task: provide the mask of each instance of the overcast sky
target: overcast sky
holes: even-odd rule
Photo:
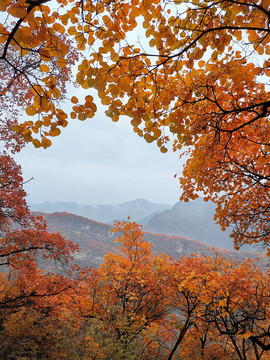
[[[15,158],[22,167],[25,182],[33,177],[34,179],[25,185],[29,203],[38,203],[46,201],[73,201],[83,204],[116,204],[140,198],[144,198],[150,201],[155,202],[174,204],[179,200],[180,192],[178,181],[173,174],[182,172],[179,155],[170,151],[165,154],[161,153],[155,143],[148,144],[145,140],[134,133],[128,119],[120,119],[118,123],[114,123],[104,114],[105,108],[99,106],[95,117],[84,121],[70,119],[69,125],[63,130],[61,135],[52,139],[53,145],[46,150],[34,148],[32,144],[28,144]],[[73,88],[69,87],[70,96],[83,97],[90,92],[81,88]],[[144,30],[139,40],[143,43]],[[134,39],[130,33],[132,41],[136,41],[138,30]],[[97,98],[97,93],[91,92],[93,96]],[[143,44],[147,48],[147,41]],[[62,107],[65,111],[65,103]],[[24,113],[23,120],[26,116]],[[33,118],[29,120],[37,120]]]
[[[117,204],[139,198],[144,198],[152,202],[175,204],[179,200],[180,192],[178,181],[173,174],[182,172],[179,155],[171,151],[162,155],[155,143],[149,144],[134,133],[128,119],[122,119],[117,123],[113,123],[104,113],[104,109],[100,107],[95,117],[82,122],[78,120],[71,120],[60,136],[53,138],[53,145],[47,149],[35,149],[30,143],[15,158],[22,167],[25,182],[33,176],[34,180],[25,185],[29,203],[38,203],[46,201],[73,201],[83,204]]]

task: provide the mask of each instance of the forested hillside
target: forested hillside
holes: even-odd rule
[[[113,227],[69,214],[48,214],[43,217],[32,214],[28,206],[22,170],[13,158],[28,144],[33,146],[33,151],[46,151],[71,123],[105,115],[114,122],[123,119],[134,133],[149,143],[154,143],[165,157],[169,147],[180,156],[174,174],[179,183],[180,200],[186,203],[200,197],[215,204],[214,219],[223,232],[229,230],[236,251],[243,245],[259,245],[270,257],[270,29],[270,0],[0,0],[0,51],[0,359],[7,360],[237,360],[270,360],[270,269],[251,259],[255,254],[236,252],[237,258],[232,258],[232,252],[216,250],[211,256],[200,250],[206,246],[196,241],[164,235],[144,234],[141,226],[129,219],[115,222]],[[99,133],[104,157],[114,149],[108,148],[104,131]],[[149,181],[165,194],[168,189],[158,183],[162,169]],[[181,226],[186,235],[192,223],[189,215]],[[78,175],[74,168],[70,168],[61,179],[61,186],[72,172]],[[145,176],[141,173],[132,183],[136,188],[136,182],[144,185]],[[85,179],[74,176],[74,191]],[[38,190],[49,195],[52,190],[45,185]],[[73,133],[67,144],[70,149],[74,150]],[[102,181],[113,173],[105,168]],[[76,164],[86,155],[83,151],[76,159]],[[44,166],[40,154],[36,166]],[[63,151],[60,159],[71,160]],[[89,146],[89,140],[83,140],[81,146]],[[197,223],[202,231],[204,221]],[[161,226],[161,221],[150,225]]]
[[[174,205],[158,204],[152,203],[144,199],[139,199],[121,204],[111,205],[81,205],[76,203],[54,202],[47,202],[30,206],[33,211],[39,211],[43,213],[65,212],[86,217],[86,218],[112,225],[115,220],[125,220],[129,215],[131,220],[143,225],[145,230],[149,232],[188,238],[202,242],[210,246],[215,246],[227,249],[233,249],[234,245],[233,241],[230,237],[230,230],[222,231],[219,225],[214,222],[215,206],[211,201],[205,203],[201,197],[188,203],[182,202],[178,202]]]
[[[112,226],[94,221],[86,218],[66,213],[60,213],[48,214],[36,213],[45,219],[47,224],[48,230],[52,232],[59,232],[65,238],[80,246],[80,251],[74,254],[75,262],[82,267],[91,266],[97,267],[102,261],[104,256],[109,252],[117,250],[113,241],[115,237],[111,232]],[[263,253],[248,251],[236,251],[223,249],[216,246],[212,247],[205,243],[182,237],[164,235],[160,234],[145,232],[145,239],[152,244],[152,252],[158,255],[165,254],[175,259],[179,259],[183,256],[189,256],[192,254],[201,254],[234,258],[241,260],[249,258],[254,260],[258,258],[258,266],[264,268],[266,267],[269,258]]]

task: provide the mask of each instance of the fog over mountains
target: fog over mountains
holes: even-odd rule
[[[216,246],[227,249],[234,249],[233,241],[230,237],[230,231],[226,230],[224,233],[219,226],[219,225],[215,223],[213,219],[215,211],[215,205],[211,201],[206,202],[199,198],[194,201],[191,201],[187,203],[183,202],[178,202],[171,208],[153,216],[145,225],[145,230],[149,232],[154,232],[164,234],[184,237],[205,243],[212,246]]]
[[[85,217],[92,220],[101,222],[111,224],[116,220],[126,220],[129,215],[132,221],[140,222],[143,219],[149,216],[152,218],[155,214],[172,207],[170,204],[160,204],[152,203],[144,199],[138,199],[133,201],[125,202],[121,204],[111,205],[84,205],[73,202],[66,202],[54,201],[56,202],[47,201],[40,204],[30,204],[31,210],[34,211],[38,211],[48,213],[61,212],[65,212]]]
[[[153,233],[182,237],[202,242],[211,246],[215,246],[226,249],[233,249],[233,241],[229,238],[230,231],[223,232],[213,219],[215,209],[215,205],[211,202],[205,202],[200,198],[187,203],[183,202],[177,202],[174,206],[167,204],[160,204],[152,203],[144,199],[139,199],[115,205],[82,205],[75,202],[45,202],[41,204],[31,204],[31,210],[46,213],[65,212],[81,216],[96,221],[109,224],[112,224],[114,220],[126,220],[129,215],[131,220],[143,225],[145,231]],[[244,247],[251,252],[253,249],[249,247]]]
[[[121,234],[112,234],[110,231],[113,226],[90,220],[84,217],[63,212],[57,212],[52,214],[44,213],[37,213],[46,219],[48,231],[53,232],[58,232],[66,239],[68,239],[80,245],[80,251],[75,253],[73,262],[83,268],[89,266],[97,267],[102,262],[104,255],[110,252],[119,252],[117,244],[112,240]],[[258,259],[258,264],[263,270],[266,266],[267,262],[267,257],[262,254],[255,253],[250,251],[237,251],[221,249],[217,247],[212,248],[204,243],[182,237],[164,235],[145,232],[145,238],[147,242],[152,244],[152,253],[158,255],[165,254],[175,259],[179,259],[183,256],[191,256],[191,254],[201,254],[237,258],[238,260],[245,259]],[[46,267],[50,266],[47,271],[55,271],[54,264],[49,263]]]

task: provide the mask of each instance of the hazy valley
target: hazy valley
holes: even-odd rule
[[[214,207],[212,203],[204,203],[201,199],[197,201],[186,203],[177,202],[173,207],[165,204],[154,204],[142,199],[114,206],[110,205],[85,206],[74,203],[46,203],[33,207],[56,213],[38,213],[46,219],[49,232],[58,232],[66,238],[80,245],[80,252],[75,254],[74,261],[81,266],[97,266],[102,260],[104,255],[110,251],[117,251],[116,245],[113,241],[114,237],[110,232],[114,220],[127,220],[128,215],[133,220],[143,225],[147,241],[153,244],[153,251],[157,254],[165,253],[174,258],[179,258],[183,255],[206,253],[207,254],[213,253],[240,259],[247,258],[260,258],[260,264],[264,267],[266,260],[263,254],[256,252],[250,247],[246,247],[240,251],[234,251],[232,241],[229,237],[229,231],[222,232],[217,224],[213,221]],[[67,210],[80,212],[85,215],[81,216],[66,212]],[[101,217],[107,220],[109,225],[96,220]],[[86,215],[91,212],[93,219],[89,219]],[[98,210],[95,216],[94,207]]]

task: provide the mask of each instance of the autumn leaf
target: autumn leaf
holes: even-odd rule
[[[54,110],[67,100],[76,105],[69,114],[72,119],[86,120],[95,116],[97,109],[94,99],[78,105],[73,96],[65,95],[71,84],[95,91],[105,109],[105,114],[116,123],[122,115],[129,118],[133,131],[150,143],[156,143],[162,153],[166,153],[170,145],[169,140],[173,139],[173,148],[183,158],[188,148],[188,156],[180,181],[182,191],[181,200],[187,201],[200,195],[216,204],[216,220],[223,230],[229,227],[237,249],[243,244],[259,243],[268,249],[270,216],[269,209],[269,85],[263,75],[269,76],[268,64],[265,57],[270,54],[267,11],[269,7],[268,0],[261,4],[240,2],[220,2],[216,4],[203,4],[199,1],[175,1],[173,9],[165,3],[141,0],[128,2],[121,0],[119,7],[110,7],[108,3],[86,1],[83,8],[71,0],[69,9],[64,0],[59,0],[59,12],[55,13],[50,4],[42,4],[20,0],[15,3],[5,0],[0,9],[5,12],[0,37],[4,79],[1,102],[12,99],[15,109],[27,109],[27,114],[36,118],[32,125],[26,120],[21,122],[15,137],[48,148],[49,136],[60,136],[60,127],[68,124],[66,118],[60,123]],[[39,129],[34,125],[40,115],[48,119]],[[136,38],[138,34],[145,34],[147,44]],[[47,131],[52,125],[56,125],[57,130]],[[71,75],[77,63],[73,81]],[[256,59],[249,55],[255,52]]]

